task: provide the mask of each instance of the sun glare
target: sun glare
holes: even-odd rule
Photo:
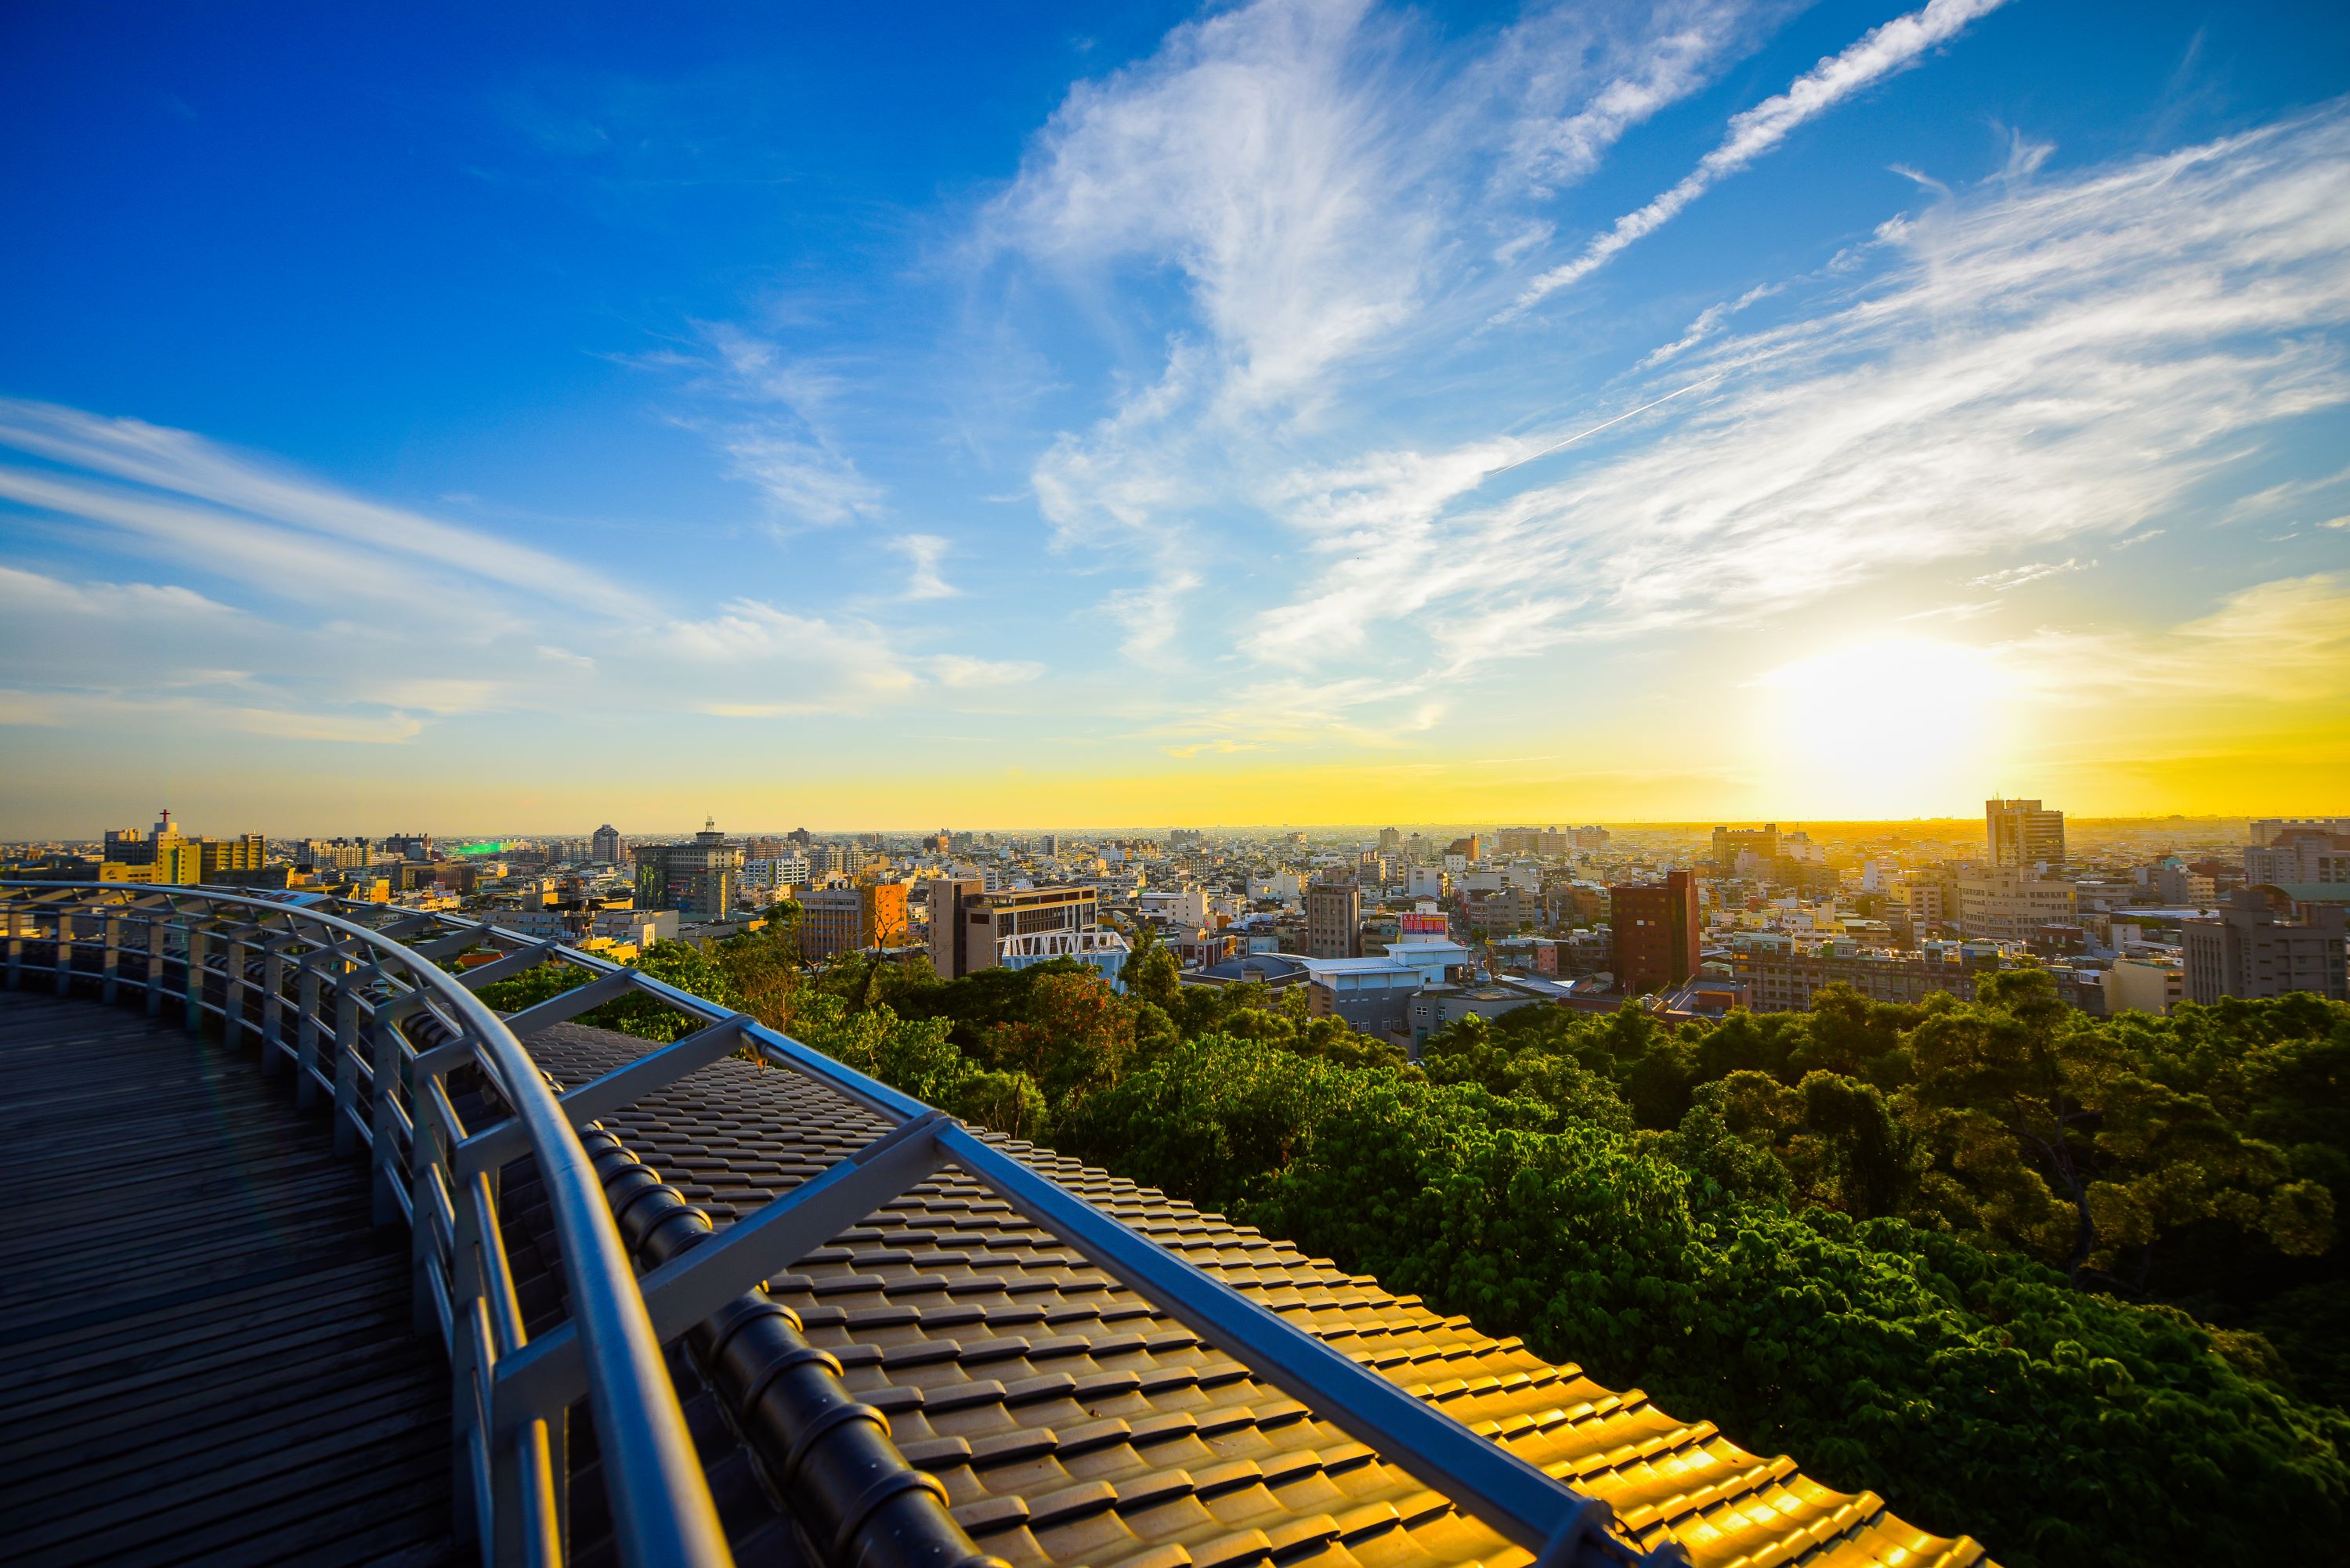
[[[1996,788],[2020,726],[2018,684],[1991,650],[1928,639],[1890,639],[1857,643],[1803,658],[1775,669],[1752,683],[1760,699],[1752,706],[1754,757],[1769,796],[1814,816],[1912,815]]]

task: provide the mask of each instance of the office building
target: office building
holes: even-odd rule
[[[2248,846],[2244,852],[2246,881],[2280,886],[2328,883],[2350,883],[2350,832],[2337,832],[2320,827],[2291,827],[2275,835],[2268,843]]]
[[[800,940],[802,957],[815,962],[855,950],[899,947],[908,941],[908,886],[899,882],[868,882],[856,885],[839,885],[811,889],[799,899],[803,911]]]
[[[599,863],[617,865],[620,859],[620,836],[616,827],[608,823],[599,826],[591,836],[590,857]]]
[[[1779,857],[1779,832],[1774,822],[1755,829],[1731,829],[1722,826],[1714,826],[1711,836],[1711,859],[1723,875],[1737,872],[1740,855],[1751,852],[1761,868],[1767,870]]]
[[[1673,871],[1660,884],[1613,886],[1609,890],[1611,966],[1618,990],[1633,995],[1670,991],[1690,977],[1698,966],[1700,926],[1695,877],[1688,871]]]
[[[932,967],[941,978],[955,979],[993,966],[1026,967],[1051,945],[1026,942],[1029,938],[1072,936],[1098,929],[1098,894],[1091,886],[1066,885],[1039,888],[984,891],[979,878],[937,878],[928,883],[931,909],[930,947]],[[1086,958],[1087,953],[1108,950],[1099,944],[1062,943],[1068,950],[1049,955]]]
[[[2044,926],[2073,924],[2077,911],[2076,890],[2071,883],[2032,877],[2027,870],[2010,867],[1960,877],[1958,884],[1958,926],[1962,938],[2025,944],[2040,939]]]
[[[2062,867],[2067,861],[2063,812],[2044,809],[2040,799],[1994,799],[1985,802],[1987,836],[1992,867],[2031,870],[2034,867]]]
[[[199,852],[201,878],[210,882],[222,873],[237,873],[259,871],[268,860],[264,835],[253,833],[224,839],[203,838],[194,841]]]
[[[1319,959],[1343,959],[1361,956],[1361,890],[1353,881],[1315,881],[1306,888],[1307,956]]]
[[[2290,833],[2313,832],[2338,835],[2350,835],[2350,816],[2317,818],[2277,818],[2251,819],[2248,825],[2248,843],[2256,846],[2272,846],[2279,837]]]
[[[1411,1000],[1432,986],[1445,985],[1465,976],[1471,954],[1468,948],[1447,940],[1431,940],[1392,943],[1386,954],[1354,958],[1302,960],[1308,977],[1307,1004],[1310,1017],[1337,1017],[1358,1032],[1381,1038],[1409,1033]]]
[[[743,851],[706,819],[705,828],[687,843],[663,845],[641,844],[635,846],[635,884],[637,906],[648,909],[676,909],[691,920],[724,919],[733,909],[743,866]]]
[[[983,877],[953,877],[930,879],[925,884],[929,917],[928,936],[930,958],[934,972],[942,979],[957,978],[972,971],[963,956],[966,928],[963,917],[963,902],[986,891]]]
[[[2345,976],[2345,912],[2343,904],[2303,904],[2298,919],[2261,890],[2239,889],[2215,915],[2181,923],[2186,992],[2189,1000],[2208,1005],[2226,997],[2259,999],[2305,992],[2334,1001],[2350,1001],[2350,976]]]

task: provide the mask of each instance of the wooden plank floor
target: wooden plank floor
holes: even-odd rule
[[[0,1556],[12,1563],[433,1564],[455,1561],[449,1535],[451,1452],[448,1372],[437,1346],[411,1332],[406,1229],[372,1227],[364,1162],[333,1155],[328,1118],[295,1108],[288,1077],[264,1078],[250,1049],[234,1054],[130,1010],[25,991],[0,992]]]

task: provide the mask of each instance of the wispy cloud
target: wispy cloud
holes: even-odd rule
[[[2047,561],[2028,563],[2000,569],[1968,579],[1965,586],[2000,593],[2060,575],[2094,568],[2097,563],[2094,560],[2085,562],[2074,556],[2060,562]]]
[[[1550,295],[1589,275],[1627,247],[1669,223],[1721,180],[1745,169],[1783,142],[1798,127],[1879,80],[1915,63],[1927,50],[1955,36],[1974,20],[1998,8],[2006,0],[1932,0],[1921,9],[1881,25],[1837,55],[1825,58],[1781,93],[1731,118],[1726,137],[1681,181],[1645,205],[1618,218],[1610,228],[1592,240],[1575,259],[1540,275],[1521,293],[1505,317],[1519,315]]]
[[[68,468],[141,487],[135,491],[108,489],[24,470],[7,471],[0,496],[91,521],[170,532],[199,516],[190,503],[202,504],[214,531],[261,534],[463,575],[608,614],[630,614],[641,608],[637,596],[575,561],[408,509],[376,503],[286,472],[266,461],[238,453],[189,431],[42,403],[0,399],[0,445]]]
[[[2189,498],[2275,449],[2299,417],[2350,401],[2340,330],[2350,322],[2350,114],[2338,106],[2302,120],[2175,153],[2021,187],[1998,182],[1884,229],[1870,274],[1815,315],[1692,350],[1706,389],[1654,411],[1638,439],[1562,459],[1567,472],[1510,493],[1485,477],[1491,447],[1373,454],[1345,469],[1302,469],[1267,502],[1315,558],[1314,588],[1260,618],[1244,647],[1292,665],[1355,657],[1367,644],[1417,650],[1437,670],[1694,621],[1762,616],[1915,566],[2095,536],[2147,538]],[[1365,485],[1357,474],[1450,472],[1450,485]]]
[[[1456,67],[1430,68],[1420,21],[1347,3],[1260,0],[1177,27],[1149,59],[1073,90],[1033,144],[1016,180],[983,213],[976,249],[984,259],[1016,258],[1060,290],[1118,350],[1122,375],[1111,409],[1090,425],[1062,431],[1034,466],[1031,485],[1060,545],[1101,549],[1141,566],[1143,580],[1108,589],[1100,608],[1128,628],[1124,646],[1136,658],[1163,658],[1187,612],[1187,582],[1209,559],[1193,544],[1197,519],[1257,494],[1278,472],[1265,449],[1334,418],[1347,376],[1492,309],[1490,256],[1520,254],[1542,222],[1526,204],[1583,177],[1627,130],[1704,86],[1714,70],[1761,36],[1783,6],[1685,0],[1651,7],[1554,6],[1535,9]],[[1179,278],[1183,309],[1126,312],[1140,278]]]

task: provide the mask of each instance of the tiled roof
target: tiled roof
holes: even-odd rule
[[[1081,1562],[1100,1568],[1205,1568],[1271,1559],[1342,1568],[1522,1567],[1530,1554],[1247,1370],[951,1168],[920,1185],[769,1282],[769,1294],[797,1313],[808,1341],[832,1353],[853,1396],[887,1413],[897,1449],[944,1484],[953,1514],[983,1550],[1018,1567]],[[1003,1147],[1143,1233],[1576,1487],[1607,1500],[1646,1544],[1679,1541],[1698,1568],[1786,1563],[1975,1564],[1983,1555],[1973,1541],[1938,1538],[1901,1522],[1872,1494],[1836,1493],[1799,1475],[1791,1460],[1746,1454],[1706,1423],[1675,1420],[1637,1391],[1614,1392],[1510,1339],[1499,1340],[1242,1225],[1045,1149],[1003,1140]],[[877,1115],[796,1075],[730,1058],[603,1120],[603,1127],[723,1227],[888,1129]],[[647,1048],[628,1036],[561,1024],[530,1037],[531,1052],[559,1083],[582,1082]]]

